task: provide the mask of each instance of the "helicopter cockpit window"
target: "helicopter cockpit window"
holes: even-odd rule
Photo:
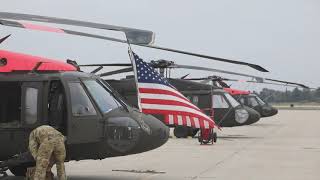
[[[94,100],[97,104],[99,108],[103,113],[107,113],[114,109],[115,109],[121,106],[121,105],[103,86],[96,81],[92,80],[85,80],[83,82],[87,88],[90,94]]]
[[[213,95],[212,98],[212,104],[213,108],[229,108],[229,105],[225,98],[221,95]]]
[[[229,93],[225,93],[226,98],[228,99],[232,106],[232,107],[236,107],[240,105],[240,103],[233,98]]]
[[[238,99],[241,104],[244,105],[245,103],[245,99],[242,97]]]
[[[249,97],[248,100],[249,107],[250,106],[254,107],[259,105],[259,104],[255,97]]]
[[[255,96],[257,100],[260,105],[265,105],[266,104],[259,96]]]
[[[38,100],[38,89],[32,88],[27,88],[26,90],[25,109],[26,107],[25,114],[25,118],[26,124],[33,124],[37,122],[37,118]]]
[[[74,82],[76,83],[69,83],[71,97],[72,109],[72,114],[75,116],[86,116],[95,115],[97,114],[92,103],[87,95],[85,91],[79,82]]]
[[[190,101],[192,103],[197,106],[198,106],[199,98],[198,96],[186,96]]]
[[[198,96],[193,96],[192,101],[193,104],[197,106],[198,106],[199,98]]]

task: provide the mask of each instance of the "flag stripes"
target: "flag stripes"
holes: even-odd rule
[[[197,128],[212,128],[216,125],[213,120],[202,112],[198,107],[191,103],[189,99],[188,99],[173,87],[169,82],[150,66],[131,51],[131,56],[135,71],[136,75],[136,79],[138,95],[139,106],[142,112],[148,114],[159,114],[164,115],[164,123],[171,125],[175,125],[192,127]]]

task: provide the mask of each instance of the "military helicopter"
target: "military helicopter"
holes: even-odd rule
[[[174,86],[185,96],[194,104],[196,105],[208,115],[211,116],[220,127],[232,127],[237,126],[248,125],[257,122],[260,118],[259,113],[252,109],[248,107],[240,105],[230,94],[226,92],[221,88],[214,87],[210,85],[207,85],[196,82],[180,79],[168,79],[169,82]],[[131,77],[127,77],[126,79],[116,80],[111,80],[106,79],[106,82],[116,89],[129,103],[136,107],[137,107],[137,94],[135,86],[135,80]],[[174,135],[179,138],[183,138],[189,136],[189,135],[193,136],[197,133],[197,129],[181,126],[170,126],[174,128]],[[163,120],[163,117],[155,115],[159,119]]]
[[[303,84],[274,79],[266,78],[240,73],[231,72],[227,71],[203,67],[188,66],[189,69],[203,70],[222,73],[236,75],[240,76],[253,78],[253,80],[241,80],[219,77],[221,76],[211,76],[199,78],[190,78],[187,80],[200,80],[204,83],[211,82],[215,85],[221,87],[226,91],[231,94],[234,98],[242,104],[246,106],[250,107],[254,109],[260,113],[261,117],[270,117],[276,115],[279,111],[274,107],[263,100],[256,94],[252,92],[248,91],[240,90],[232,88],[226,83],[223,81],[233,81],[251,83],[268,84],[272,85],[285,86],[298,87],[305,88],[309,89],[309,87]]]
[[[3,145],[0,150],[0,161],[5,161],[16,155],[27,151],[27,140],[31,130],[42,124],[48,124],[60,130],[67,138],[67,161],[73,160],[94,159],[103,159],[108,157],[121,156],[143,152],[154,149],[165,143],[168,139],[169,133],[168,128],[160,121],[152,116],[141,113],[136,109],[131,107],[127,104],[121,98],[107,83],[102,81],[99,77],[90,73],[81,72],[70,62],[70,64],[44,58],[6,51],[0,50],[1,63],[0,68],[0,143]],[[26,168],[22,163],[9,168],[14,175],[24,175]]]
[[[169,139],[169,129],[162,122],[152,116],[141,113],[135,108],[131,107],[113,90],[111,86],[104,82],[97,76],[92,73],[81,72],[74,61],[65,62],[10,51],[0,50],[0,143],[3,145],[0,150],[0,174],[5,175],[8,168],[14,175],[24,176],[28,166],[35,162],[27,152],[28,136],[33,129],[44,124],[48,124],[60,130],[66,137],[67,157],[65,161],[91,159],[101,159],[145,152],[161,146]],[[108,25],[100,25],[108,29],[126,32],[131,42],[146,44],[151,43],[153,35],[148,31]],[[23,24],[27,27],[37,29],[41,27]],[[4,42],[10,35],[0,39],[0,43]],[[55,31],[49,28],[45,31]]]
[[[259,96],[254,93],[250,92],[251,91],[240,90],[232,88],[224,82],[222,81],[228,81],[232,79],[223,78],[216,76],[208,76],[210,77],[198,78],[189,78],[186,80],[202,80],[203,82],[207,82],[207,80],[210,80],[214,85],[222,88],[231,95],[240,103],[255,110],[259,113],[261,117],[268,117],[276,115],[279,111],[266,102],[262,100]]]
[[[196,105],[215,120],[216,124],[222,127],[230,127],[248,125],[257,122],[260,118],[259,113],[249,107],[243,106],[238,102],[228,93],[219,87],[183,79],[168,78],[170,72],[164,69],[168,67],[172,67],[174,63],[170,61],[160,60],[158,61],[152,61],[148,64],[156,69],[159,69],[160,74],[167,78],[171,84],[175,87],[194,104]],[[136,93],[135,82],[133,76],[129,76],[125,79],[117,80],[105,79],[107,83],[111,85],[116,90],[133,106],[138,107],[137,92]],[[128,66],[128,68],[113,71],[100,74],[99,77],[104,77],[116,74],[132,71],[131,64],[121,64],[94,64],[80,65],[81,67],[86,66]],[[174,135],[179,138],[183,138],[189,135],[193,136],[197,133],[197,129],[180,126],[170,126],[174,128]],[[155,116],[163,121],[164,117],[155,115]]]

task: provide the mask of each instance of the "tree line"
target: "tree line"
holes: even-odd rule
[[[257,94],[263,99],[267,102],[273,103],[294,102],[319,102],[320,104],[320,88],[313,90],[308,89],[304,89],[300,90],[299,88],[296,88],[292,90],[281,91],[272,89],[264,88],[260,93],[254,92]]]

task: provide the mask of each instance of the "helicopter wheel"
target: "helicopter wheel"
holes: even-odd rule
[[[23,166],[17,166],[9,168],[10,172],[16,176],[20,176],[25,177],[26,175],[27,167]]]
[[[178,126],[174,128],[174,135],[178,138],[187,138],[188,134],[188,128],[186,127],[180,126]]]

